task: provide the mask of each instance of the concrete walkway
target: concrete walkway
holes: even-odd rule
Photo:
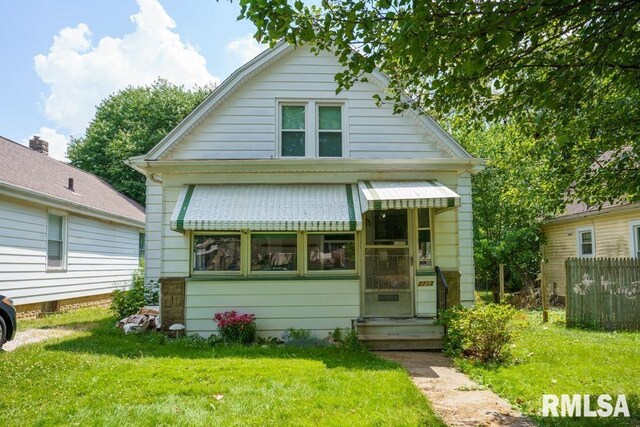
[[[54,338],[64,337],[75,332],[74,330],[60,329],[29,329],[25,331],[21,331],[17,332],[13,340],[4,344],[2,350],[9,352],[14,350],[21,346],[35,343]]]
[[[491,391],[480,386],[464,374],[454,368],[450,359],[438,352],[402,351],[384,351],[376,353],[381,357],[395,362],[405,367],[415,385],[430,401],[437,416],[449,426],[507,426],[530,427],[536,425],[521,413],[511,408],[509,403]]]

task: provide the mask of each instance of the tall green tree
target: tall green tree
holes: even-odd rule
[[[473,177],[474,239],[474,254],[477,278],[480,286],[497,284],[498,265],[502,263],[506,265],[507,281],[511,288],[517,289],[526,284],[533,284],[539,271],[541,234],[539,228],[541,219],[552,215],[564,206],[563,193],[567,182],[558,178],[556,159],[552,157],[539,156],[533,161],[538,141],[516,123],[496,124],[489,126],[473,126],[467,119],[457,118],[450,126],[453,134],[469,152],[478,157],[487,159],[486,170]]]
[[[96,111],[96,115],[88,127],[84,137],[72,139],[67,153],[72,165],[95,174],[109,182],[114,188],[140,203],[145,204],[145,177],[125,164],[124,160],[130,157],[146,153],[154,146],[201,102],[211,91],[213,87],[203,87],[189,90],[160,79],[150,85],[143,87],[129,87],[113,94],[101,102]]]
[[[640,30],[640,2],[632,0],[322,0],[319,6],[308,6],[299,0],[240,0],[242,16],[255,22],[257,40],[273,42],[282,38],[292,43],[311,43],[315,49],[333,51],[346,70],[335,76],[338,90],[348,88],[378,66],[392,80],[385,100],[394,103],[398,111],[414,105],[440,117],[461,114],[481,122],[516,121],[526,125],[538,142],[535,151],[548,156],[556,155],[564,163],[574,185],[572,195],[590,203],[621,199],[640,200]]]

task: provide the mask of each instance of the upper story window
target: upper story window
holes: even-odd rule
[[[578,255],[582,257],[589,257],[594,256],[595,252],[595,244],[594,231],[592,227],[585,227],[577,229],[578,247]]]
[[[318,157],[342,157],[343,140],[342,123],[342,110],[341,106],[318,106]]]
[[[48,236],[47,241],[47,269],[64,269],[66,261],[66,220],[65,216],[52,214],[48,214],[47,232]]]
[[[325,104],[312,101],[306,102],[284,102],[279,104],[279,112],[280,136],[279,153],[280,157],[343,157],[345,151],[344,124],[343,112],[345,106],[341,104]]]
[[[281,116],[281,155],[284,157],[305,157],[306,153],[306,134],[305,123],[306,109],[304,105],[282,105]]]

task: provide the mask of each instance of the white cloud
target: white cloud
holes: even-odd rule
[[[130,17],[136,29],[120,38],[104,37],[94,45],[91,39],[92,33],[86,24],[80,23],[76,28],[64,28],[56,35],[48,54],[37,55],[34,59],[36,72],[50,88],[50,94],[45,98],[44,111],[46,117],[75,134],[82,133],[95,113],[95,106],[110,94],[129,85],[146,85],[161,77],[177,84],[183,84],[187,87],[212,83],[219,83],[219,79],[208,72],[205,58],[192,46],[182,42],[178,33],[174,31],[175,22],[156,0],[137,0],[140,12]]]
[[[39,131],[29,137],[30,140],[35,135],[39,136],[44,141],[48,142],[48,150],[49,156],[58,160],[67,161],[66,153],[68,141],[66,136],[58,133],[56,130],[48,127],[41,127]],[[22,141],[24,145],[29,145],[27,139],[26,141]]]
[[[247,62],[252,59],[268,47],[267,45],[258,43],[253,37],[252,33],[249,33],[233,40],[226,45],[227,50],[239,56],[243,62]]]

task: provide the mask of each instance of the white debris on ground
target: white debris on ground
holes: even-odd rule
[[[2,349],[8,352],[12,351],[24,345],[31,344],[54,338],[64,337],[78,331],[62,329],[29,329],[25,331],[18,331],[12,341],[5,343]]]
[[[134,333],[141,333],[150,330],[159,329],[160,325],[159,318],[159,307],[155,306],[147,306],[140,309],[137,313],[119,321],[116,325],[116,327],[123,329],[125,334]]]

